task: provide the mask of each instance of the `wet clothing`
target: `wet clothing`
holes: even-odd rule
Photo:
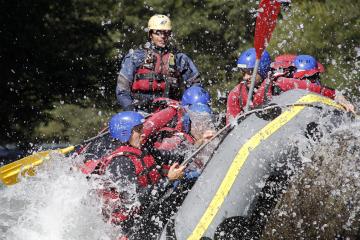
[[[194,149],[193,145],[195,141],[192,136],[183,132],[179,132],[179,131],[173,128],[168,127],[164,127],[157,132],[151,139],[152,143],[152,155],[161,161],[169,166],[176,161],[180,163],[184,160],[186,153],[190,152]]]
[[[182,162],[184,157],[184,153],[189,147],[188,143],[191,145],[194,141],[192,137],[185,132],[183,123],[185,111],[178,103],[176,104],[173,102],[165,108],[154,113],[148,118],[146,120],[143,126],[143,132],[146,138],[145,148],[150,150],[152,155],[158,159],[156,160],[166,165],[164,169],[166,171],[173,162]]]
[[[283,92],[294,89],[302,89],[317,93],[326,97],[333,99],[335,99],[336,92],[334,89],[324,86],[319,85],[318,83],[314,83],[307,80],[303,80],[292,78],[278,78],[274,83],[274,91],[277,95]]]
[[[239,84],[229,93],[227,101],[226,122],[228,124],[231,118],[235,118],[239,113],[243,112],[243,108],[246,106],[248,95],[248,90],[247,85],[245,81],[244,81]],[[270,80],[266,79],[261,83],[259,87],[254,89],[252,100],[250,104],[250,108],[254,108],[267,102],[271,98],[272,92],[272,85]]]
[[[278,95],[286,91],[294,89],[302,89],[317,93],[329,98],[334,99],[335,97],[335,90],[327,87],[316,84],[306,80],[302,80],[293,78],[288,78],[280,77],[273,81],[268,79],[264,80],[258,88],[254,89],[253,101],[251,102],[250,107],[253,108],[257,107],[270,101],[273,95]],[[236,117],[239,113],[243,112],[243,109],[246,105],[247,98],[248,94],[248,90],[246,84],[242,82],[234,88],[229,94],[227,102],[226,122],[229,123],[231,119]]]
[[[146,140],[151,136],[157,133],[161,129],[165,127],[172,128],[180,132],[184,132],[183,117],[184,119],[185,111],[177,101],[167,101],[165,104],[156,109],[154,109],[154,113],[146,119],[143,125],[143,133]]]
[[[179,99],[181,93],[180,89],[184,86],[188,87],[199,83],[199,74],[198,70],[190,58],[185,54],[170,48],[157,48],[151,45],[142,49],[130,50],[123,60],[120,69],[116,91],[117,98],[119,103],[124,110],[133,110],[144,105],[146,111],[146,103],[150,102],[157,97],[167,97],[173,99]]]
[[[100,159],[87,161],[82,171],[87,174],[97,174],[106,176],[103,180],[103,189],[98,191],[103,200],[103,214],[109,222],[121,225],[125,231],[132,227],[140,216],[144,208],[157,199],[164,190],[164,186],[167,180],[161,173],[158,165],[153,157],[142,150],[126,145],[122,145],[113,150],[113,151]]]

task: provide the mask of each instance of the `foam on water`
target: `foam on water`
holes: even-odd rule
[[[82,160],[78,158],[67,158],[58,154],[52,154],[50,159],[38,168],[38,173],[35,177],[23,178],[21,183],[1,190],[0,203],[0,239],[29,240],[53,239],[57,240],[82,239],[113,239],[118,229],[114,229],[103,221],[101,213],[100,202],[91,189],[95,188],[96,182],[91,180],[87,180],[84,175],[74,168],[77,162]]]

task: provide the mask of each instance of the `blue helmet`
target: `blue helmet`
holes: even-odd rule
[[[250,48],[242,53],[239,57],[237,61],[237,67],[243,69],[252,69],[255,67],[256,57],[256,53],[255,48]],[[271,59],[270,55],[265,49],[260,60],[259,68],[258,72],[260,76],[264,79],[267,77],[267,73],[268,73],[270,69]]]
[[[184,106],[191,105],[196,103],[209,104],[211,100],[210,94],[203,88],[199,86],[193,86],[189,88],[184,91],[181,102],[182,106]]]
[[[296,66],[297,71],[304,71],[316,69],[318,68],[316,59],[312,56],[308,55],[299,55],[295,58],[294,62],[295,68]]]
[[[112,137],[124,143],[129,141],[130,137],[131,137],[132,129],[136,126],[143,124],[145,120],[143,116],[139,113],[131,111],[124,111],[126,112],[121,112],[117,114],[112,117],[109,123],[109,130]]]

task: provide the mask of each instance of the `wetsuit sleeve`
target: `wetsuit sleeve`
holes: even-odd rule
[[[197,68],[193,62],[186,54],[182,53],[177,53],[176,56],[176,65],[181,76],[187,87],[189,87],[195,84],[199,84],[200,83],[199,72]]]
[[[336,90],[325,86],[323,86],[321,92],[322,95],[328,97],[332,99],[335,99],[336,95]]]
[[[230,123],[231,119],[236,117],[241,111],[242,113],[242,108],[240,105],[240,98],[239,100],[240,94],[240,88],[238,84],[229,94],[227,100],[226,122],[226,124]]]
[[[123,110],[126,111],[132,111],[134,108],[132,104],[133,102],[133,100],[131,96],[130,86],[129,82],[126,78],[119,74],[118,76],[116,90],[116,95],[118,102]]]
[[[294,89],[302,89],[306,90],[323,95],[324,96],[333,99],[335,98],[335,90],[322,86],[310,82],[306,80],[293,79],[287,78],[279,78],[278,80],[274,82],[275,86],[276,86],[282,90],[280,91],[286,91]]]

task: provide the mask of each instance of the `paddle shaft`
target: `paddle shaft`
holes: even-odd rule
[[[106,135],[110,132],[107,130],[109,128],[105,128],[102,133],[98,134],[98,135],[83,141],[83,143],[78,145],[81,145],[86,144],[95,140],[96,140],[101,137]]]
[[[249,109],[250,103],[252,100],[253,91],[254,91],[256,77],[258,69],[259,69],[260,59],[256,59],[254,68],[252,74],[251,81],[251,85],[248,94],[248,96],[245,108],[245,112],[247,112]]]

